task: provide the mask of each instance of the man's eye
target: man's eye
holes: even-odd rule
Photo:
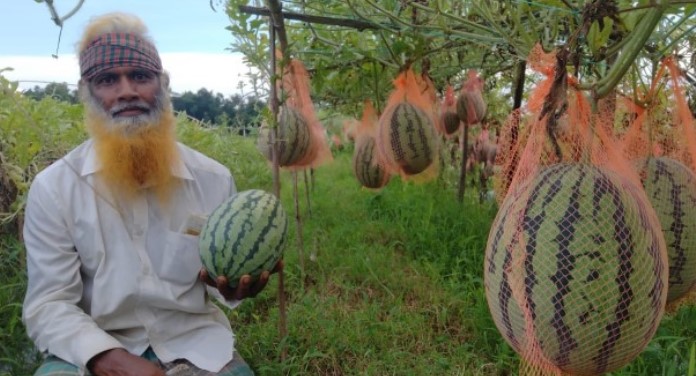
[[[98,76],[95,81],[96,84],[99,85],[107,85],[111,84],[115,82],[115,78],[111,75],[105,75],[101,76]]]
[[[152,75],[146,72],[134,72],[132,77],[133,77],[134,80],[142,82],[151,79]]]

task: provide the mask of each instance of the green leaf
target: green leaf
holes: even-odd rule
[[[265,21],[262,19],[256,19],[249,22],[250,28],[254,29],[258,29],[265,25]]]
[[[404,53],[409,53],[411,50],[411,45],[407,43],[406,43],[402,40],[397,40],[392,43],[391,48],[394,54],[398,56]]]
[[[599,42],[601,46],[605,46],[607,43],[613,29],[613,22],[614,22],[611,18],[607,17],[604,17],[603,24],[604,22],[604,27],[600,32],[599,38]]]
[[[587,34],[587,43],[589,48],[593,55],[597,55],[600,47],[598,43],[600,31],[599,30],[599,23],[595,20],[591,25]]]
[[[637,11],[633,11],[631,12],[627,12],[622,18],[623,24],[625,25],[626,29],[627,32],[631,32],[636,26],[637,22],[638,23],[642,17],[644,12]]]
[[[590,49],[593,55],[598,55],[602,47],[606,46],[612,31],[613,27],[613,20],[607,17],[604,17],[603,22],[603,27],[600,26],[598,21],[594,21],[591,25],[590,29],[587,35],[587,42]]]

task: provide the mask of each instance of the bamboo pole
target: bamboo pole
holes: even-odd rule
[[[280,170],[279,166],[277,145],[278,129],[278,115],[279,107],[278,94],[276,88],[275,75],[272,76],[270,91],[271,92],[270,99],[271,108],[276,126],[272,128],[271,135],[271,149],[273,169],[273,185],[274,193],[279,200],[280,198]],[[288,336],[287,325],[286,299],[284,285],[284,270],[281,269],[278,273],[278,288],[279,310],[279,335],[281,339],[281,343],[285,343],[284,339]],[[277,63],[275,53],[276,37],[275,26],[271,21],[269,31],[271,72],[276,72]],[[284,345],[281,351],[281,362],[287,358],[287,349]]]
[[[307,169],[303,170],[305,189],[305,195],[307,206],[308,214],[311,219],[312,213],[311,206],[310,193],[310,189],[313,190],[313,181],[311,182],[312,186],[310,188],[310,183],[307,170]],[[310,173],[313,175],[314,170],[310,168]]]
[[[462,204],[464,196],[466,183],[466,165],[468,157],[468,135],[469,125],[467,121],[463,119],[463,133],[460,137],[460,145],[462,157],[460,169],[460,176],[458,194],[458,201]]]
[[[304,257],[304,245],[302,231],[302,222],[299,201],[299,195],[298,172],[292,172],[293,182],[293,191],[295,206],[295,214],[297,234],[297,240],[298,246],[301,275],[302,279],[304,279],[305,270]]]

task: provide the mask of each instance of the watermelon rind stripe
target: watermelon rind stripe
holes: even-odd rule
[[[224,238],[220,239],[220,236],[225,236],[229,232],[220,230],[219,227],[231,222],[230,219],[239,213],[233,211],[232,201],[230,201],[228,205],[223,205],[213,212],[206,222],[206,226],[202,230],[203,235],[209,243],[208,251],[203,254],[210,257],[209,263],[204,263],[207,267],[208,271],[214,273],[213,278],[215,278],[220,274],[215,267],[215,265],[219,265],[219,258],[223,255],[215,250],[219,249],[223,249],[226,241]],[[210,223],[214,227],[211,229],[207,228]]]
[[[556,331],[557,339],[559,346],[559,351],[556,357],[556,364],[562,367],[570,363],[570,353],[578,347],[577,341],[573,338],[572,331],[565,321],[566,304],[565,300],[570,291],[570,284],[573,277],[572,273],[575,266],[575,256],[571,250],[570,245],[575,236],[576,225],[582,218],[579,208],[579,201],[580,189],[586,177],[586,172],[583,168],[580,172],[578,179],[570,188],[571,192],[566,210],[556,225],[559,231],[554,241],[558,247],[556,254],[556,273],[551,276],[551,281],[556,287],[556,292],[552,298],[552,304],[554,308],[554,318],[551,324]],[[552,188],[552,192],[558,192],[563,187],[558,179]],[[534,301],[528,296],[530,303]]]
[[[375,155],[376,143],[374,137],[363,135],[356,142],[356,147],[353,159],[353,168],[357,179],[362,186],[375,189],[383,187],[387,182],[386,174],[382,167],[375,161]]]
[[[417,108],[412,106],[411,110],[413,113],[412,119],[419,119],[418,123],[411,126],[411,128],[415,128],[418,134],[418,139],[413,138],[413,132],[411,132],[408,143],[414,155],[418,155],[418,147],[421,146],[423,153],[430,161],[432,153],[430,146],[427,140],[431,139],[432,135],[426,131],[430,130],[427,114],[426,114]]]
[[[616,186],[603,175],[597,181],[598,191],[605,187],[612,199],[616,211],[613,217],[615,225],[615,240],[618,244],[617,254],[619,261],[619,265],[616,271],[615,283],[618,288],[620,300],[614,309],[615,319],[606,326],[606,338],[595,358],[597,372],[602,373],[606,371],[609,360],[615,349],[615,346],[621,338],[623,323],[631,318],[629,309],[633,301],[634,294],[630,281],[634,268],[632,264],[634,240],[631,228],[627,225],[625,209]]]
[[[243,243],[252,242],[252,246],[245,245],[245,248],[253,251],[237,263],[229,263],[230,268],[236,266],[236,268],[226,271],[225,275],[236,275],[240,270],[247,269],[247,263],[251,263],[254,269],[260,266],[266,265],[276,255],[269,255],[259,264],[257,258],[262,255],[257,251],[261,248],[264,241],[279,241],[282,237],[278,239],[269,239],[268,234],[272,228],[277,228],[278,224],[273,221],[268,221],[266,225],[258,230],[258,234],[254,233],[247,237],[245,229],[240,231],[238,239],[233,244],[232,249],[239,249]],[[269,206],[273,206],[269,218],[277,218],[279,214],[279,210],[280,206],[278,202],[270,202],[270,200],[261,200],[256,204],[263,208],[262,212],[267,214]],[[271,246],[277,246],[277,243]]]
[[[532,218],[527,215],[531,206],[533,206],[539,196],[539,190],[546,186],[549,179],[556,179],[551,185],[552,192],[547,195],[542,205],[543,208],[558,191],[558,185],[563,181],[564,175],[556,177],[552,174],[544,174],[540,179],[540,183],[533,188],[527,205],[524,209],[524,218],[521,226],[513,226],[520,229],[514,232],[511,243],[506,248],[502,269],[501,289],[498,294],[503,324],[508,337],[511,341],[513,346],[520,345],[509,317],[515,314],[521,314],[521,310],[514,301],[511,302],[512,289],[510,285],[509,273],[512,260],[512,251],[518,247],[521,231],[528,233],[538,225],[543,218],[543,213],[538,217]],[[525,262],[525,291],[527,308],[530,312],[533,319],[536,315],[532,289],[536,284],[532,262],[534,258],[536,246],[536,239],[532,230],[532,236],[524,238],[527,255]],[[495,267],[494,257],[499,247],[498,243],[506,226],[499,226],[500,235],[496,234],[492,249],[492,256],[489,266],[489,270],[494,271]],[[517,215],[506,210],[501,212],[503,217],[509,215]],[[511,196],[510,206],[514,207],[514,201],[520,198]],[[516,313],[510,312],[512,308]]]
[[[245,274],[257,276],[264,270],[270,270],[280,257],[287,233],[287,218],[278,199],[274,196],[260,190],[248,190],[237,194],[222,204],[211,213],[202,230],[200,242],[202,262],[213,278],[222,275],[227,276],[232,287],[236,286],[239,277]]]
[[[258,195],[256,191],[242,193],[249,197],[242,201],[240,195],[237,199],[244,203],[240,206],[230,205],[229,210],[235,210],[229,217],[225,218],[224,225],[224,231],[216,232],[220,237],[224,237],[221,242],[221,249],[226,251],[217,251],[221,258],[214,265],[218,268],[224,265],[228,265],[232,262],[232,258],[238,249],[235,244],[246,235],[244,228],[233,227],[233,225],[243,224],[247,224],[251,225],[249,218],[251,214],[249,210],[258,205]],[[233,275],[229,273],[223,267],[219,274],[228,276]],[[230,233],[237,236],[231,246],[227,245],[233,240],[229,238]],[[243,220],[236,220],[237,216],[243,218]],[[236,281],[231,282],[236,284]]]
[[[308,136],[308,126],[303,115],[296,110],[285,106],[283,114],[284,126],[284,136],[291,138],[291,143],[286,139],[283,144],[283,165],[289,165],[295,163],[303,157],[307,151],[309,143],[303,136]]]
[[[685,226],[684,218],[686,214],[682,209],[681,200],[683,187],[675,182],[675,178],[673,173],[667,169],[667,165],[663,161],[657,160],[657,169],[656,180],[659,175],[665,176],[670,182],[671,189],[669,193],[671,199],[669,200],[673,205],[672,217],[673,221],[670,226],[670,230],[674,236],[674,241],[669,244],[673,256],[671,260],[669,269],[670,283],[682,285],[684,281],[681,275],[687,260],[686,256],[687,250],[682,244]]]
[[[544,222],[546,218],[546,208],[561,191],[563,182],[567,168],[563,168],[559,173],[559,177],[554,174],[545,174],[538,185],[533,189],[525,209],[525,214],[522,225],[523,229],[527,233],[525,267],[525,293],[527,306],[530,311],[532,319],[536,321],[536,305],[533,298],[534,296],[533,290],[538,283],[533,263],[536,255],[538,230]],[[549,190],[543,197],[540,213],[535,216],[530,216],[531,208],[535,205],[536,201],[539,196],[541,188],[548,185]],[[553,181],[549,183],[552,178]]]
[[[433,159],[433,152],[430,144],[433,142],[432,125],[430,120],[427,114],[418,108],[407,102],[402,102],[394,107],[389,124],[389,137],[391,146],[395,156],[396,161],[405,173],[414,174],[424,171]]]
[[[669,245],[670,251],[669,282],[671,286],[682,286],[686,283],[681,275],[687,262],[687,254],[688,250],[683,246],[686,225],[685,220],[686,212],[681,208],[685,205],[682,202],[684,187],[679,183],[674,175],[673,170],[660,158],[655,158],[654,161],[656,165],[653,184],[658,184],[657,180],[661,177],[666,178],[669,182],[668,186],[671,187],[669,194],[671,199],[668,202],[672,204],[672,211],[669,216],[673,221],[670,225],[669,231],[672,236],[672,241]],[[670,294],[670,299],[682,294],[682,289],[677,289],[677,293]],[[690,172],[687,167],[672,161],[674,163],[685,170],[685,174]],[[694,184],[693,180],[688,182]],[[659,194],[658,190],[655,194]]]
[[[538,284],[534,263],[537,252],[538,242],[537,237],[541,225],[545,223],[548,206],[552,204],[563,188],[569,166],[561,165],[544,173],[540,178],[538,184],[534,186],[524,209],[524,214],[522,226],[526,236],[526,256],[524,265],[525,271],[525,304],[534,322],[537,318],[536,304],[534,298],[534,289]],[[559,338],[560,350],[559,361],[564,362],[563,354],[566,347],[573,347],[572,342],[563,346],[568,337],[558,333],[566,329],[564,324],[558,320],[557,314],[555,314],[553,323],[556,327]],[[558,310],[558,302],[552,301],[560,299],[558,294],[551,299],[553,304]],[[540,209],[534,210],[539,198],[541,198]],[[551,283],[557,283],[552,278]],[[564,290],[558,288],[559,292]]]
[[[226,223],[224,234],[235,234],[235,239],[225,239],[232,245],[225,245],[224,249],[228,251],[223,254],[224,261],[215,265],[222,266],[227,266],[222,268],[222,274],[229,276],[234,274],[229,268],[235,266],[233,258],[237,253],[240,248],[240,244],[246,239],[248,233],[247,229],[253,225],[252,214],[251,209],[258,206],[262,208],[262,204],[255,194],[249,194],[250,198],[237,208],[235,216],[239,215],[242,219],[233,221],[234,216],[229,219]]]

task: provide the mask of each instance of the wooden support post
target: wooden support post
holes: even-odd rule
[[[279,329],[280,343],[285,343],[285,339],[288,335],[287,324],[286,299],[284,285],[284,270],[278,271],[278,287],[279,311]],[[273,169],[273,181],[274,193],[280,200],[280,177],[277,144],[278,130],[276,125],[272,130],[271,135],[271,149]],[[269,29],[270,52],[271,72],[276,72],[277,63],[275,53],[276,37],[276,29],[272,22]],[[275,75],[273,75],[270,91],[271,92],[270,101],[271,108],[275,121],[277,126],[278,113],[279,109],[278,94],[276,90]],[[285,345],[281,351],[281,362],[287,358],[287,349]]]

